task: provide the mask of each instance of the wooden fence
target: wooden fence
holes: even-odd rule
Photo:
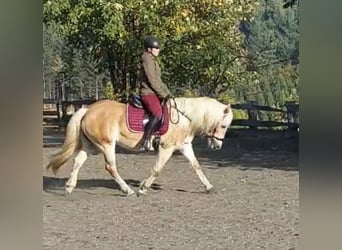
[[[247,113],[248,119],[234,119],[231,126],[253,129],[257,129],[266,128],[270,129],[275,128],[279,128],[299,131],[299,104],[292,102],[286,102],[285,107],[282,109],[259,105],[254,101],[250,101],[242,104],[232,104],[232,108],[236,110],[243,110]],[[58,126],[64,128],[73,113],[84,105],[88,105],[97,101],[95,100],[88,100],[66,101],[58,102],[48,99],[44,99],[43,104],[43,122],[45,126]],[[271,112],[280,114],[280,117],[286,118],[277,121],[261,120],[260,117],[261,112]]]
[[[46,127],[60,127],[61,113],[59,112],[60,110],[60,106],[58,102],[55,101],[57,100],[51,99],[43,99],[43,126]]]
[[[59,102],[55,100],[51,99],[43,99],[43,126],[46,127],[57,127],[64,128],[72,115],[75,111],[84,106],[96,102],[96,100],[87,100],[65,101],[61,101]]]
[[[292,102],[286,102],[284,109],[275,108],[267,106],[258,105],[255,101],[250,101],[243,104],[232,104],[232,108],[238,110],[245,110],[248,115],[248,119],[234,119],[231,125],[238,126],[247,127],[251,129],[266,128],[271,128],[280,127],[293,130],[299,130],[299,104]],[[281,114],[279,115],[286,118],[278,121],[260,120],[260,112],[269,112]]]

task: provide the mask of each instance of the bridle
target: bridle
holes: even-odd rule
[[[210,139],[213,138],[219,141],[223,142],[225,138],[225,137],[222,138],[215,136],[217,129],[219,125],[218,125],[210,136],[209,134],[205,135],[208,136],[206,137]],[[225,117],[224,115],[223,119],[223,121]]]
[[[207,138],[212,139],[210,138],[214,138],[215,139],[223,142],[225,138],[221,138],[217,137],[214,135],[215,133],[212,135],[207,135]]]
[[[179,114],[183,115],[186,118],[191,122],[191,120],[185,113],[178,109],[177,104],[174,99],[175,98],[171,98],[169,99],[170,105],[171,108],[175,108],[177,112],[178,116],[178,118],[176,122],[173,122],[172,119],[170,119],[172,123],[177,124],[179,121]],[[217,128],[218,127],[216,127],[212,135],[208,135],[207,133],[206,137],[210,139],[213,138],[219,141],[223,142],[225,138],[224,137],[222,138],[215,136],[215,135]],[[174,105],[171,105],[171,100],[173,100]],[[224,120],[224,117],[223,118]]]

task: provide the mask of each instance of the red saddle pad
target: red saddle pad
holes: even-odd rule
[[[144,129],[143,120],[145,116],[145,110],[140,108],[137,108],[130,104],[126,104],[126,115],[127,119],[126,120],[127,126],[131,132],[138,133],[143,133]],[[165,117],[163,125],[158,130],[153,133],[155,135],[162,135],[166,133],[168,129],[169,125],[169,110],[166,104],[164,107],[163,113]]]

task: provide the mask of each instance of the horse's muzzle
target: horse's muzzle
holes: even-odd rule
[[[221,149],[222,145],[221,143],[210,142],[208,146],[209,146],[209,148],[213,150],[217,150]]]

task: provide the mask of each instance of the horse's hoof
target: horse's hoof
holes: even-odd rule
[[[135,192],[135,191],[131,189],[130,189],[126,192],[125,193],[127,197],[128,197],[136,193]]]
[[[214,187],[212,185],[206,188],[206,193],[208,194],[213,192],[214,191]]]
[[[147,191],[146,189],[139,189],[137,193],[137,197],[139,197],[141,195],[146,195]]]
[[[72,193],[74,189],[74,187],[68,186],[66,186],[64,192],[65,196],[70,196]]]

